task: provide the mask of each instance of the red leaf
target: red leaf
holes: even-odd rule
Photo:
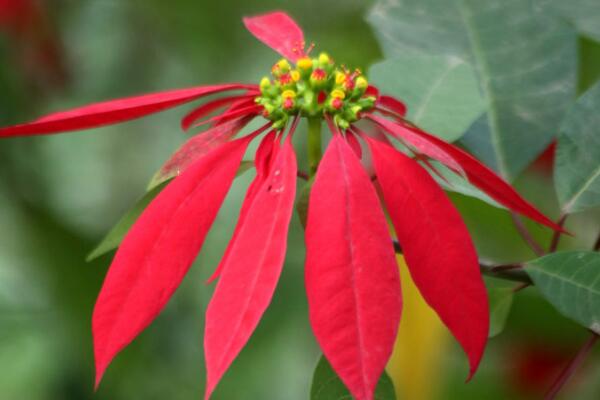
[[[311,325],[325,356],[355,398],[359,400],[371,400],[378,380],[392,352],[401,313],[401,291],[398,270],[389,231],[374,188],[356,156],[339,134],[332,139],[319,167],[310,195],[306,233],[306,283]]]
[[[158,315],[180,283],[196,256],[232,182],[247,146],[253,136],[246,137],[224,144],[199,160],[164,189],[142,214],[124,239],[109,270],[95,306],[93,317],[93,330],[96,366],[96,387],[100,381],[107,366],[117,353],[132,341]]]
[[[232,96],[218,99],[211,101],[196,108],[191,111],[182,118],[181,123],[182,130],[186,131],[195,123],[200,119],[215,111],[239,100],[245,100],[256,95],[252,94],[250,95],[246,94],[247,95],[236,96]]]
[[[470,377],[477,369],[487,341],[489,326],[489,312],[486,290],[480,273],[477,254],[467,229],[460,215],[444,192],[424,169],[415,161],[388,145],[366,137],[372,153],[372,158],[385,202],[412,277],[427,303],[434,309],[462,346],[470,361]]]
[[[195,124],[194,127],[198,127],[207,123],[212,123],[216,125],[221,124],[236,118],[244,116],[255,116],[261,113],[264,106],[260,105],[253,104],[246,107],[241,108],[237,108],[228,110],[222,114],[218,115],[200,123]]]
[[[224,91],[233,90],[254,89],[253,85],[233,84],[206,86],[174,90],[98,103],[62,112],[51,114],[29,123],[17,125],[0,129],[0,137],[35,135],[47,134],[93,128],[121,122],[138,118],[186,103],[207,95]]]
[[[206,398],[208,399],[220,379],[231,363],[246,343],[270,302],[280,275],[285,255],[288,229],[293,209],[296,187],[296,159],[289,135],[288,138],[272,164],[269,174],[258,190],[232,247],[206,314],[206,327],[204,344],[207,364],[207,379]]]
[[[443,163],[458,172],[462,170],[470,182],[501,204],[512,210],[530,218],[557,231],[566,232],[566,231],[540,212],[531,204],[523,198],[519,194],[514,188],[500,177],[496,173],[463,150],[417,128],[392,123],[382,118],[370,115],[369,117],[379,124],[387,131],[394,135],[398,136],[417,147],[427,148],[421,144],[426,143],[443,152],[446,156],[438,157],[438,153],[429,153],[420,148],[422,153]],[[460,168],[456,169],[457,162]],[[385,125],[380,122],[385,121]]]
[[[383,128],[387,132],[402,142],[409,144],[421,153],[440,161],[461,174],[462,170],[461,165],[448,154],[443,147],[435,144],[418,134],[402,126],[381,117],[371,114],[367,114],[366,117],[370,119]]]
[[[362,148],[360,143],[356,137],[350,130],[346,131],[346,139],[348,143],[359,159],[363,158],[362,157]]]
[[[231,251],[234,246],[235,242],[240,230],[244,223],[246,215],[269,171],[270,166],[270,162],[276,153],[275,147],[274,149],[276,132],[272,131],[263,138],[256,152],[255,161],[256,177],[250,185],[245,196],[234,232],[220,263],[213,274],[207,281],[208,284],[220,276],[223,266],[227,264],[227,260]]]
[[[272,12],[272,13],[251,17],[245,17],[243,20],[246,27],[255,37],[271,48],[276,51],[289,60],[295,61],[305,55],[304,48],[305,46],[304,35],[301,29],[292,18],[283,12]]]
[[[406,114],[407,110],[406,105],[402,102],[390,96],[382,95],[379,99],[378,105],[380,105],[392,111],[402,117]]]
[[[228,141],[240,132],[254,117],[250,116],[237,119],[211,128],[187,140],[170,158],[160,169],[153,178],[150,186],[153,187],[184,172],[188,167],[215,148]],[[271,124],[267,124],[261,128],[261,132],[268,128]]]

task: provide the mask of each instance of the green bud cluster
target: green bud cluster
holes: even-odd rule
[[[368,80],[357,70],[351,73],[344,68],[337,67],[331,58],[326,53],[322,53],[316,58],[303,57],[299,59],[294,67],[285,59],[278,61],[271,70],[272,77],[263,77],[260,83],[260,94],[255,101],[264,107],[263,116],[272,121],[275,128],[283,128],[291,118],[298,115],[312,118],[330,116],[338,127],[342,129],[347,129],[351,123],[359,119],[361,112],[367,111],[373,108],[376,100],[374,96],[367,95]]]

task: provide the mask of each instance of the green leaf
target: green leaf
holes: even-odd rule
[[[575,251],[555,253],[532,261],[526,264],[525,269],[543,296],[563,314],[595,332],[600,334],[600,253],[596,252]]]
[[[311,189],[314,181],[314,177],[311,177],[309,181],[306,182],[300,192],[296,205],[296,210],[300,219],[300,221],[304,229],[306,229],[306,225],[308,210],[308,206],[310,194]]]
[[[463,138],[463,143],[479,157],[509,180],[513,179],[551,142],[567,109],[572,102],[576,86],[577,58],[577,40],[575,31],[565,23],[536,10],[528,1],[480,0],[378,0],[368,18],[388,58],[404,55],[423,54],[446,55],[459,58],[472,65],[478,73],[480,86],[486,105],[487,112]],[[462,102],[462,93],[457,92],[455,102]]]
[[[321,356],[313,375],[310,398],[312,400],[350,400],[352,397],[348,390],[332,368],[324,356]],[[396,398],[393,383],[385,371],[379,381],[375,393],[374,400],[395,400]]]
[[[564,211],[569,213],[583,210],[600,205],[600,83],[597,83],[582,96],[568,114],[560,130],[556,157],[555,178],[558,196]]]
[[[534,0],[535,6],[541,11],[550,13],[567,20],[570,23],[574,25],[581,34],[600,41],[600,3],[596,0]]]
[[[370,69],[369,78],[372,83],[381,88],[383,94],[389,94],[403,100],[408,107],[408,119],[424,129],[450,142],[456,140],[462,136],[468,128],[485,110],[485,104],[481,96],[477,81],[477,77],[472,67],[459,59],[445,56],[417,55],[402,54],[391,60],[382,62],[375,65]],[[457,102],[457,93],[461,98]]]
[[[120,244],[131,227],[150,203],[162,190],[169,182],[169,180],[155,187],[138,200],[135,204],[117,223],[87,257],[85,261],[89,262],[119,247]]]
[[[491,338],[501,333],[504,329],[512,305],[514,294],[514,285],[500,279],[489,278],[485,278],[486,285],[488,290],[488,295],[490,311],[490,322],[489,337]]]
[[[436,161],[430,161],[429,163],[434,167],[439,174],[433,173],[431,171],[427,166],[424,166],[441,187],[445,190],[461,194],[470,197],[476,198],[494,207],[502,209],[506,209],[506,207],[500,204],[466,180],[442,164]]]

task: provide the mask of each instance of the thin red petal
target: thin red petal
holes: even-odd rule
[[[386,121],[386,126],[381,125],[389,132],[396,135],[403,135],[404,139],[417,147],[412,141],[416,136],[418,144],[424,141],[446,153],[446,157],[440,158],[422,151],[426,155],[439,161],[456,170],[455,165],[457,163],[471,183],[486,193],[501,204],[514,211],[530,218],[557,231],[567,232],[539,211],[530,203],[519,195],[516,190],[493,171],[468,153],[461,149],[417,128],[398,124],[391,123],[382,118],[374,117],[380,121]],[[394,129],[393,133],[389,128]]]
[[[241,99],[245,100],[255,95],[245,95],[237,96],[233,96],[217,99],[206,103],[194,109],[187,114],[182,118],[181,123],[182,130],[186,131],[195,123],[200,119],[219,109],[229,105]]]
[[[245,344],[258,324],[271,299],[281,272],[285,255],[288,229],[292,214],[296,188],[296,177],[297,169],[294,151],[289,136],[272,165],[269,174],[256,194],[233,246],[206,314],[206,326],[204,343],[207,366],[207,378],[206,399],[208,399],[221,377]]]
[[[306,234],[306,284],[311,325],[325,356],[355,398],[359,400],[372,400],[376,384],[392,352],[401,313],[401,290],[397,265],[387,224],[374,188],[353,151],[338,134],[332,140],[319,167],[310,195]]]
[[[93,330],[96,367],[96,387],[100,381],[106,368],[116,354],[133,340],[158,315],[180,283],[196,256],[233,180],[244,153],[252,136],[247,136],[219,147],[201,159],[164,189],[143,213],[124,239],[109,270],[96,303],[93,316]]]
[[[304,35],[302,30],[290,16],[283,12],[272,12],[272,13],[251,17],[245,17],[243,20],[246,27],[255,37],[271,48],[276,51],[289,60],[295,61],[305,55],[304,49],[305,45]]]
[[[348,143],[359,159],[363,158],[362,157],[362,148],[360,143],[355,135],[349,130],[347,131],[346,132],[346,139]]]
[[[434,159],[441,161],[449,167],[460,173],[463,172],[460,164],[452,156],[448,154],[444,147],[435,144],[418,134],[400,125],[381,117],[372,114],[368,114],[365,116],[379,125],[387,132],[399,140],[412,146],[422,153]]]
[[[228,141],[238,134],[254,117],[250,116],[236,119],[211,128],[187,140],[169,159],[154,176],[152,182],[153,186],[172,178],[181,174],[191,165],[217,147]],[[268,128],[269,124],[260,128],[261,132]]]
[[[462,346],[469,359],[471,376],[475,373],[486,345],[489,327],[489,312],[487,294],[480,272],[477,254],[467,229],[460,215],[445,193],[418,163],[390,146],[367,138],[378,179],[388,211],[406,260],[411,276],[426,301],[437,313]]]
[[[231,239],[227,247],[220,263],[206,283],[210,283],[219,277],[223,268],[227,263],[230,254],[245,220],[249,209],[268,174],[270,166],[270,162],[276,153],[275,142],[276,132],[272,131],[262,140],[256,152],[255,161],[256,177],[248,188],[243,202],[235,229]]]
[[[138,118],[165,110],[197,99],[201,97],[223,91],[253,89],[253,85],[233,84],[223,84],[225,85],[204,86],[192,88],[174,90],[98,103],[66,111],[48,115],[29,123],[17,125],[0,129],[0,137],[36,135],[47,134],[86,129],[104,126]]]
[[[382,95],[379,99],[378,105],[382,106],[387,109],[392,111],[402,117],[406,115],[407,109],[406,105],[402,102],[390,96]]]
[[[214,117],[205,122],[211,122],[215,124],[221,124],[230,120],[237,118],[241,116],[250,115],[256,115],[260,114],[264,106],[253,104],[246,107],[241,108],[237,108],[233,110],[229,110],[222,114]],[[204,122],[194,125],[199,126],[205,123]]]

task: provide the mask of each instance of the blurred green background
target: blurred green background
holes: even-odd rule
[[[236,181],[195,264],[163,314],[111,365],[97,394],[93,392],[94,372],[90,324],[94,301],[112,255],[87,264],[84,257],[143,192],[150,177],[186,138],[177,124],[186,109],[179,109],[117,126],[66,135],[4,140],[0,144],[0,399],[198,399],[203,392],[204,373],[202,347],[203,315],[214,286],[203,284],[219,260],[233,230],[241,200],[253,173],[247,173]],[[363,0],[323,1],[211,0],[51,0],[46,8],[50,29],[42,35],[54,34],[61,44],[65,78],[38,80],[40,65],[26,71],[22,55],[28,42],[18,42],[6,31],[0,34],[0,124],[7,125],[66,107],[128,95],[216,82],[258,82],[278,57],[244,30],[241,17],[278,8],[286,10],[303,26],[308,40],[348,65],[365,68],[382,57],[379,46],[364,17],[372,2]],[[435,357],[427,385],[435,388],[434,399],[537,399],[586,336],[586,330],[560,316],[532,288],[517,294],[506,330],[491,341],[480,371],[470,384],[465,384],[466,359],[452,340],[441,340],[434,350]],[[303,282],[303,230],[294,216],[284,271],[273,301],[255,334],[217,388],[213,399],[307,399],[319,351],[309,328]],[[453,195],[471,229],[482,257],[499,262],[512,262],[534,257],[516,234],[507,214],[475,200]],[[531,170],[517,182],[523,193],[551,215],[556,217],[557,207],[550,178],[545,171]],[[600,354],[596,352],[566,391],[568,398],[597,399],[600,392]],[[598,226],[598,213],[572,218],[568,227],[579,235],[563,242],[562,247],[588,249]],[[580,46],[588,60],[600,58],[599,45],[582,39]],[[581,77],[583,87],[598,76],[593,68]],[[548,232],[531,225],[539,239],[549,241]]]

